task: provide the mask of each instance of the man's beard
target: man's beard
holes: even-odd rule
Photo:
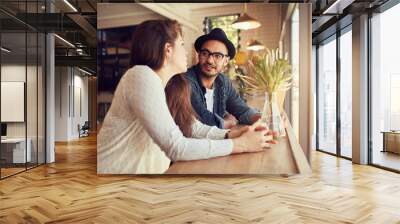
[[[216,66],[208,63],[204,63],[204,64],[199,65],[201,73],[201,75],[205,78],[211,78],[216,77],[219,73],[219,71],[218,71]],[[207,65],[211,67],[212,67],[212,69],[216,70],[216,73],[214,74],[209,73],[204,71],[203,68],[203,66],[207,66]]]

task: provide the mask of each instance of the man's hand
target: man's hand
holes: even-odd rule
[[[245,132],[249,130],[249,126],[244,126],[238,127],[240,126],[236,126],[231,129],[230,130],[228,134],[228,138],[231,139],[236,138],[240,136]]]
[[[259,113],[252,115],[250,118],[252,124],[256,123],[261,117],[261,114]]]
[[[228,114],[224,116],[224,129],[230,129],[238,124],[238,120],[232,115],[230,114]]]

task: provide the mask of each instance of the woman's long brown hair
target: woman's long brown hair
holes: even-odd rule
[[[172,77],[167,84],[165,90],[167,101],[168,106],[171,114],[175,122],[179,127],[185,137],[192,137],[192,127],[195,118],[195,114],[192,107],[190,98],[191,94],[190,86],[183,74],[179,74]]]
[[[168,19],[164,20],[148,20],[143,22],[136,27],[133,33],[130,60],[130,66],[132,67],[136,65],[146,65],[155,70],[160,69],[164,62],[165,57],[165,53],[164,48],[166,43],[174,44],[179,35],[182,36],[182,30],[180,24],[175,20],[171,20]]]

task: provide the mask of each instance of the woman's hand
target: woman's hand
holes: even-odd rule
[[[240,131],[240,135],[236,138],[232,139],[234,145],[233,149],[232,154],[247,152],[256,152],[265,150],[266,148],[270,148],[271,144],[276,144],[277,142],[273,140],[273,136],[278,133],[268,130],[267,130],[266,126],[261,124],[257,122],[251,126],[247,126],[237,129],[237,135]],[[229,136],[230,132],[228,135]]]
[[[227,134],[227,137],[230,139],[236,138],[241,136],[241,135],[249,130],[249,126],[236,126],[232,128],[231,128]]]

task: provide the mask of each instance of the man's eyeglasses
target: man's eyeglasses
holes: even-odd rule
[[[203,58],[208,59],[209,56],[211,55],[215,61],[221,61],[224,57],[228,57],[230,55],[224,55],[223,53],[217,52],[210,52],[209,50],[205,49],[201,49],[199,52],[199,56]]]

